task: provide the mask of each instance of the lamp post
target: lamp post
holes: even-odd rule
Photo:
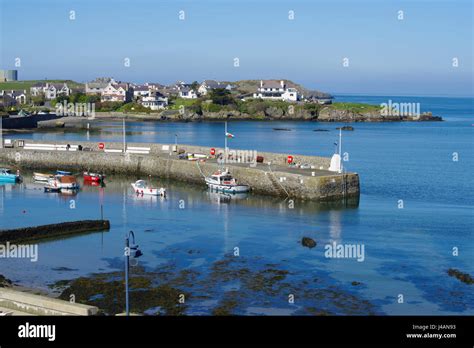
[[[178,152],[178,134],[175,134],[175,150],[177,154]]]
[[[143,255],[139,248],[139,246],[135,244],[135,238],[134,233],[135,232],[131,231],[126,234],[125,241],[125,281],[126,303],[126,316],[130,316],[129,307],[129,259],[132,252],[133,252],[133,258],[137,258]],[[132,240],[132,246],[130,246],[130,237]]]

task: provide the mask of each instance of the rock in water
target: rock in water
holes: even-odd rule
[[[314,248],[317,244],[316,241],[311,238],[307,237],[303,237],[301,242],[303,246],[310,248]]]
[[[450,268],[447,272],[449,276],[457,278],[457,279],[466,284],[470,285],[474,284],[474,280],[469,274],[458,271],[460,270]]]

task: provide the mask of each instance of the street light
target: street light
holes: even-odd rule
[[[129,316],[129,260],[130,256],[133,252],[133,258],[138,258],[143,255],[143,254],[139,248],[139,246],[135,244],[135,238],[134,233],[135,232],[131,231],[126,234],[125,241],[125,280],[126,302],[126,316]],[[130,237],[132,240],[132,246],[130,246]]]

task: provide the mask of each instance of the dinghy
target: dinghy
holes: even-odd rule
[[[84,172],[83,175],[84,181],[95,182],[101,182],[105,179],[105,175],[103,174],[88,172]]]
[[[33,179],[38,182],[46,182],[50,179],[54,177],[52,174],[48,174],[35,172],[33,174]]]
[[[143,180],[139,180],[134,183],[130,184],[133,188],[135,193],[139,195],[146,195],[161,196],[166,197],[166,189],[164,188],[156,188],[149,186],[147,182]]]

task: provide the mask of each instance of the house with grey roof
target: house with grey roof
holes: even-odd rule
[[[47,83],[47,86],[45,90],[45,98],[51,100],[56,98],[61,95],[68,96],[71,94],[71,90],[68,86],[67,83]]]
[[[49,85],[45,82],[40,82],[36,83],[30,87],[30,92],[31,96],[38,96],[46,93],[45,92],[45,91],[48,86]]]
[[[230,84],[216,81],[214,80],[204,80],[201,84],[198,89],[198,93],[201,95],[207,95],[207,93],[211,90],[220,88],[230,90],[233,88]]]
[[[132,101],[133,95],[133,88],[127,83],[112,83],[110,82],[104,89],[101,94],[101,102],[128,102]]]
[[[253,94],[254,99],[255,98],[274,100],[293,101],[298,101],[298,92],[296,88],[292,88],[288,86],[282,79],[281,81],[275,80],[261,80],[257,92]]]
[[[151,91],[149,96],[144,96],[140,99],[139,103],[145,107],[149,108],[152,110],[157,110],[164,109],[167,105],[168,107],[168,98],[166,97],[162,94],[156,91]]]
[[[92,94],[101,95],[103,91],[108,85],[110,83],[116,83],[116,82],[113,78],[107,77],[100,77],[102,78],[97,78],[93,81],[86,83],[85,88],[85,93],[88,94]]]
[[[138,85],[133,87],[133,94],[134,98],[138,98],[143,97],[150,96],[150,87],[145,85]]]
[[[179,96],[180,98],[189,99],[194,99],[198,98],[197,94],[195,90],[189,87],[186,86],[179,89]]]
[[[11,104],[7,106],[9,106],[19,104],[25,104],[27,99],[27,97],[26,90],[1,90],[0,92],[0,96],[3,97],[3,96],[7,96],[4,101],[9,101],[6,103]]]

